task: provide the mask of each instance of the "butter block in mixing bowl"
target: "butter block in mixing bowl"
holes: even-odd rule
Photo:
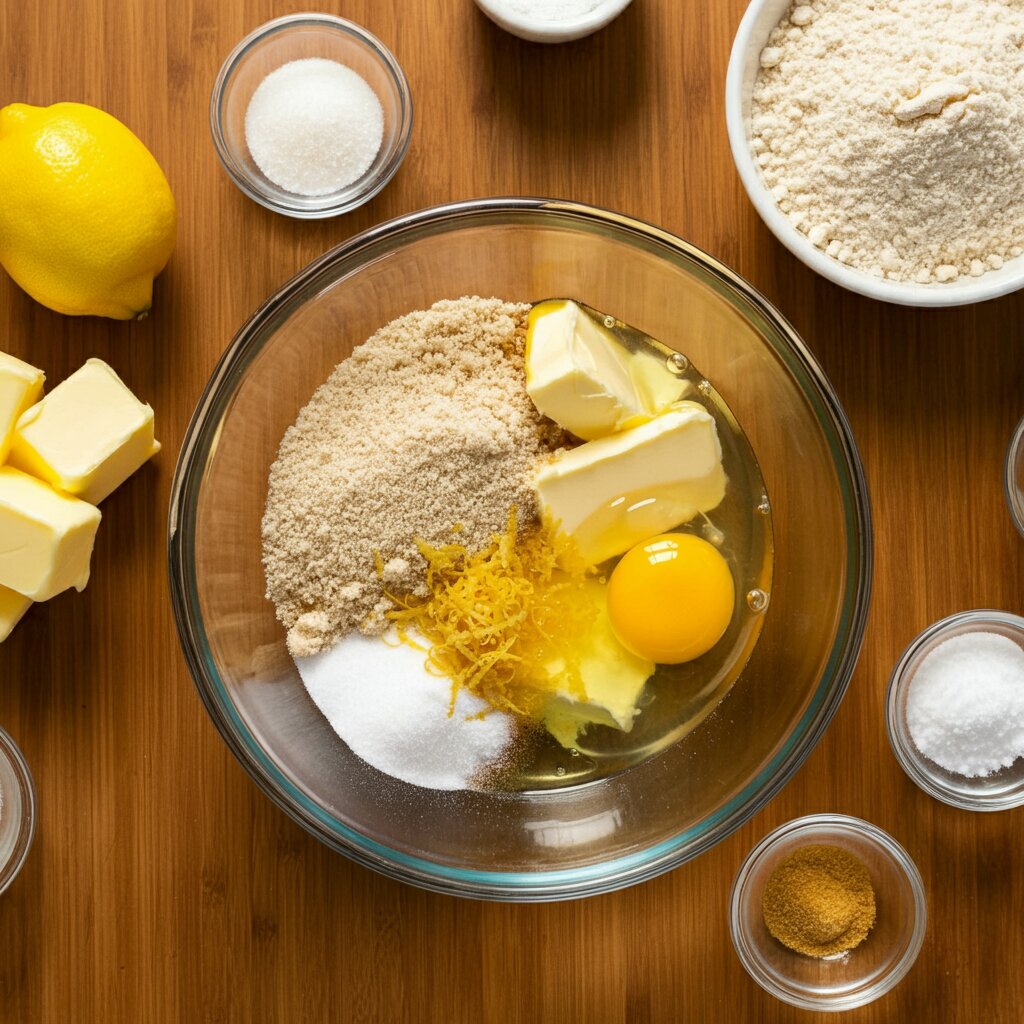
[[[542,509],[575,543],[581,555],[593,565],[626,551],[641,540],[674,527],[716,507],[724,497],[726,484],[721,447],[713,418],[702,406],[685,400],[646,423],[559,453],[539,470],[535,484]]]
[[[95,505],[103,500],[161,448],[154,436],[154,417],[152,408],[138,400],[106,362],[93,358],[20,416],[16,427],[10,454],[10,464],[43,480],[57,489]]]

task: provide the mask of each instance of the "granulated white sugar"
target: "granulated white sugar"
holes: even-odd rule
[[[380,101],[370,86],[357,72],[337,62],[319,57],[291,61],[267,75],[255,90],[245,115],[246,142],[255,163],[269,180],[288,192],[308,196],[326,195],[338,191],[361,177],[373,163],[383,140],[384,116]]]
[[[1024,756],[1024,650],[1006,636],[987,632],[970,632],[943,641],[926,656],[914,674],[907,697],[906,720],[913,742],[922,754],[949,771],[970,777],[986,776]]]
[[[442,790],[470,789],[482,772],[497,765],[508,753],[515,734],[511,716],[490,709],[487,703],[463,688],[459,691],[451,714],[451,680],[430,675],[425,669],[423,652],[398,642],[396,637],[370,638],[357,634],[347,637],[324,654],[294,659],[310,696],[336,732],[359,757],[382,772],[417,786]]]
[[[793,226],[834,259],[883,279],[943,284],[999,268],[1024,247],[1024,50],[1024,4],[1019,0],[803,0],[791,6],[762,49],[751,109],[752,146],[766,185]]]

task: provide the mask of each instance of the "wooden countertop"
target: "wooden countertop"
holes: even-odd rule
[[[638,0],[602,34],[562,48],[524,44],[490,24],[468,0],[345,0],[328,8],[368,27],[392,48],[408,74],[417,112],[412,147],[394,182],[368,206],[334,221],[303,223],[269,214],[238,193],[218,164],[207,128],[209,92],[222,59],[244,34],[271,17],[310,6],[294,0],[78,0],[35,0],[0,7],[0,103],[78,100],[112,111],[146,141],[168,174],[180,208],[179,242],[149,318],[138,323],[70,319],[48,312],[0,276],[0,347],[43,367],[56,382],[93,354],[109,360],[154,408],[164,452],[106,503],[89,590],[34,609],[0,653],[0,722],[23,748],[39,786],[39,833],[25,870],[0,901],[0,1015],[11,1022],[376,1021],[542,1022],[807,1021],[813,1017],[775,1002],[748,978],[729,944],[726,908],[731,879],[748,848],[774,826],[801,814],[831,810],[865,817],[896,835],[919,864],[929,896],[929,932],[916,967],[896,990],[848,1021],[1019,1021],[1023,998],[1024,810],[986,815],[957,812],[927,798],[901,773],[886,744],[882,705],[889,671],[905,645],[922,626],[951,612],[980,606],[1024,612],[1024,547],[1004,508],[1000,479],[1004,447],[1023,408],[1022,295],[960,310],[923,312],[881,305],[841,291],[804,268],[771,237],[746,199],[730,159],[723,114],[724,69],[744,0]],[[871,482],[876,530],[875,592],[863,653],[846,699],[822,742],[786,789],[739,831],[699,859],[636,889],[565,905],[485,905],[429,894],[389,881],[327,850],[275,808],[236,764],[205,715],[179,652],[165,581],[165,511],[176,452],[202,385],[237,327],[270,291],[327,248],[382,220],[432,204],[494,194],[548,195],[601,204],[659,224],[713,253],[752,281],[789,317],[820,358],[849,413]]]

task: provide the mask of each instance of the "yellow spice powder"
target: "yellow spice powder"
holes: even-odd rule
[[[867,868],[856,856],[838,847],[823,845],[809,845],[797,850],[778,864],[767,879],[762,899],[763,917],[769,932],[779,941],[794,951],[813,957],[832,956],[852,949],[863,942],[876,919],[875,894]]]

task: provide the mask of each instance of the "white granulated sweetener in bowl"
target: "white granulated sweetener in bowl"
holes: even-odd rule
[[[413,785],[440,790],[472,789],[482,773],[500,763],[507,754],[516,732],[510,716],[489,708],[485,701],[462,688],[451,706],[451,680],[428,674],[424,664],[424,653],[398,641],[394,633],[386,640],[353,634],[323,653],[294,660],[311,698],[335,730],[355,754],[380,771]]]
[[[1006,636],[988,632],[971,632],[952,637],[935,647],[922,661],[911,680],[906,707],[907,725],[916,748],[925,756],[947,770],[968,777],[986,776],[1010,765],[1024,754],[1024,650]]]
[[[761,54],[751,113],[752,147],[767,187],[791,223],[829,256],[880,278],[925,284],[950,282],[962,275],[980,276],[1022,253],[1024,229],[1024,2],[1011,0],[808,0],[794,4],[773,32]]]
[[[384,128],[383,108],[373,89],[356,71],[330,59],[310,58],[291,61],[267,75],[255,90],[245,115],[245,137],[251,156],[266,178],[281,188],[296,195],[317,196],[333,194],[358,180],[371,166],[381,146]]]

